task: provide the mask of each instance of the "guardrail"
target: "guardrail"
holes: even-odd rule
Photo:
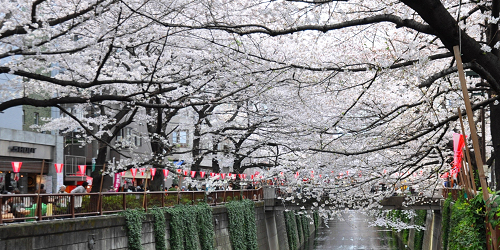
[[[263,200],[263,189],[244,189],[242,190],[234,190],[214,191],[209,193],[202,191],[170,191],[140,192],[118,192],[51,194],[16,194],[0,195],[0,200],[2,216],[0,218],[0,224],[16,222],[30,221],[61,218],[73,218],[80,216],[100,215],[119,212],[128,209],[143,208],[146,210],[155,207],[168,207],[180,204],[192,205],[204,202],[213,206],[225,203],[234,200],[248,199],[255,200]]]

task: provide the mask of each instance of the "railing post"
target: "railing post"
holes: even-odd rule
[[[3,213],[2,215],[0,210],[0,224],[3,224]],[[3,198],[1,194],[0,197],[0,206],[3,206]]]
[[[144,207],[146,213],[147,211],[147,202],[148,204],[147,198],[147,194],[145,191],[143,195],[144,195]],[[144,188],[146,188],[145,186]]]
[[[192,192],[192,205],[194,205],[195,196],[195,192],[194,191],[190,191]]]
[[[70,197],[70,209],[72,218],[75,218],[75,194],[72,194]]]
[[[35,215],[38,215],[37,219],[35,220],[40,221],[41,221],[42,217],[42,199],[40,198],[40,194],[38,194],[37,205],[37,206],[36,210]]]
[[[122,194],[123,200],[123,210],[126,210],[127,209],[126,202],[126,194],[124,193]]]
[[[165,207],[165,201],[166,191],[163,191],[163,193],[161,201],[161,207]]]
[[[102,215],[103,213],[102,209],[103,205],[102,202],[103,204],[103,199],[101,191],[99,194],[99,201],[101,201],[97,204],[99,205],[98,210],[99,214]]]

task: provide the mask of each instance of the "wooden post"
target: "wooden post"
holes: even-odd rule
[[[103,180],[104,172],[106,167],[106,163],[105,165],[104,163],[102,172],[101,176],[100,187],[98,199],[97,208],[97,209],[101,211],[99,211],[102,216],[102,209],[100,209],[102,206],[101,202],[102,198],[102,190]]]
[[[474,191],[474,195],[477,195],[477,190],[474,178],[474,174],[472,168],[471,160],[469,150],[469,148],[466,142],[466,138],[464,138],[464,142],[465,150],[468,166],[469,171],[471,179],[473,191]],[[462,132],[463,135],[465,135],[465,129],[462,117],[460,108],[458,108],[458,113],[460,121]]]
[[[470,181],[467,175],[467,173],[465,167],[464,159],[462,157],[461,163],[462,169],[460,172],[463,179],[463,181],[465,189],[467,195],[467,199],[470,200],[472,198],[473,198],[471,190]]]
[[[41,207],[40,196],[41,187],[42,183],[43,173],[45,162],[44,158],[42,161],[42,163],[40,177],[40,181],[37,194],[37,202],[36,200],[37,208],[35,214],[38,216],[37,219],[39,222],[41,219],[42,211]]]
[[[454,46],[453,48],[458,70],[464,101],[469,124],[475,157],[479,173],[479,177],[481,185],[483,192],[483,198],[486,204],[487,204],[486,209],[488,212],[489,199],[488,188],[484,171],[482,158],[481,156],[478,138],[476,129],[473,117],[473,113],[468,94],[462,62],[460,51],[458,46]],[[490,231],[494,249],[497,249],[497,238],[495,230],[489,222]]]
[[[146,178],[144,186],[144,192],[143,203],[143,207],[147,213],[146,199],[147,193],[147,191],[146,193],[147,187],[147,181],[148,183],[147,172],[146,174]]]

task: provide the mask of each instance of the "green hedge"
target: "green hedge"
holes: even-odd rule
[[[231,244],[234,250],[258,250],[257,237],[257,232],[255,220],[255,211],[254,202],[250,200],[245,200],[238,201],[232,201],[226,204],[229,222],[229,228]]]
[[[423,239],[425,231],[423,230],[417,230],[415,231],[414,244],[414,250],[422,250],[423,243]],[[424,227],[425,226],[427,211],[425,210],[418,210],[416,211],[417,215],[414,219],[414,223],[415,225]]]
[[[470,249],[486,249],[486,240],[485,217],[485,205],[480,192],[476,197],[468,202],[462,198],[457,200],[451,208],[450,225],[448,241],[448,247],[453,250]]]
[[[295,250],[297,249],[299,245],[299,241],[297,231],[297,226],[295,218],[295,215],[293,211],[285,211],[284,213],[287,236],[289,248],[291,250]]]
[[[140,210],[133,210],[129,209],[120,213],[120,214],[124,216],[126,221],[127,234],[128,240],[128,249],[133,250],[141,250],[142,248],[141,242],[142,228],[142,223],[145,217],[144,211]]]
[[[197,250],[199,249],[214,250],[214,240],[215,236],[213,224],[213,216],[212,209],[206,204],[199,204],[197,205],[178,205],[172,208],[167,208],[166,211],[171,215],[170,226],[170,244],[172,250]]]

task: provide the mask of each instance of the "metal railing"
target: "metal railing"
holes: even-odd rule
[[[0,224],[6,223],[30,221],[36,221],[60,218],[74,218],[78,216],[88,216],[115,213],[129,209],[142,208],[146,210],[155,207],[167,207],[174,206],[178,204],[193,205],[203,202],[213,206],[225,203],[234,200],[249,199],[258,201],[263,199],[263,189],[244,189],[242,190],[234,190],[214,191],[209,193],[202,191],[174,191],[134,192],[116,192],[60,194],[16,194],[0,195],[1,213]]]

